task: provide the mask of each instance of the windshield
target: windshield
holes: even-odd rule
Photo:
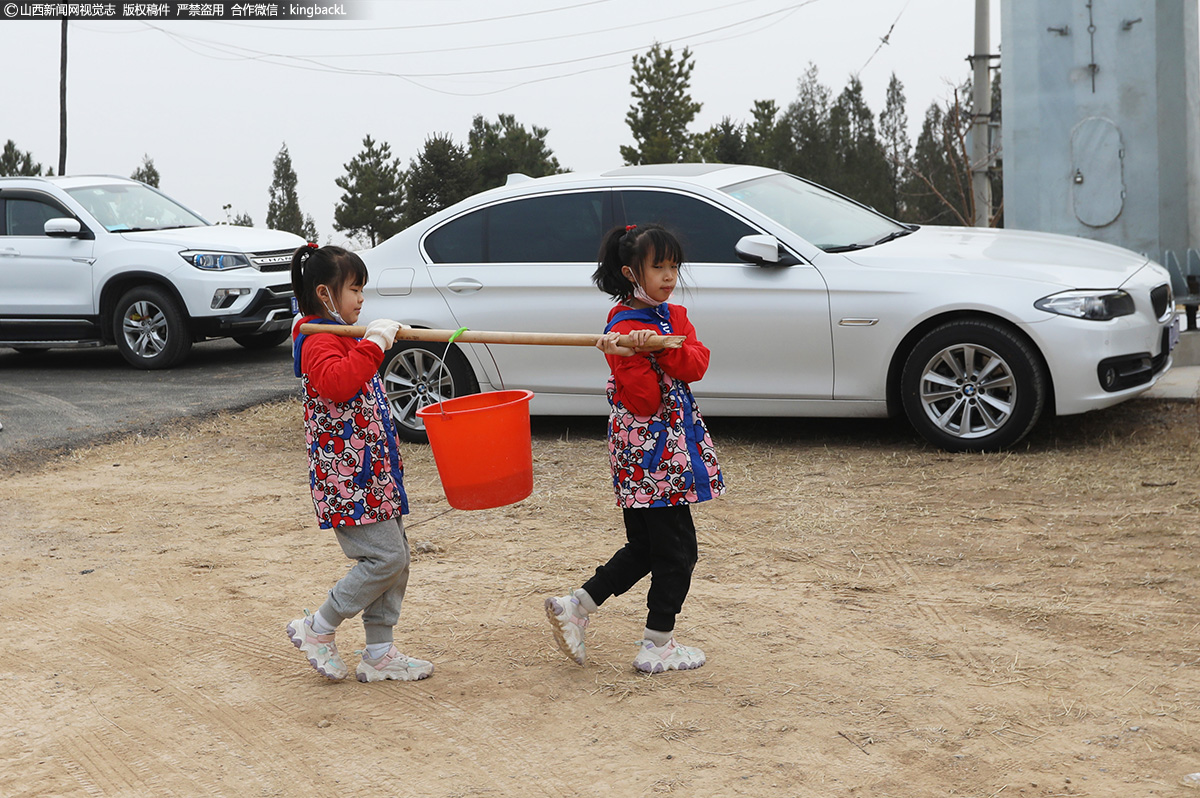
[[[825,251],[845,251],[862,248],[911,232],[909,228],[817,185],[787,174],[775,174],[724,187],[723,191],[778,222],[809,242]]]
[[[110,232],[124,232],[185,227],[208,226],[206,221],[162,194],[144,185],[117,184],[66,189],[68,193],[77,201]]]

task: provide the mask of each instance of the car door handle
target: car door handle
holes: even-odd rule
[[[478,281],[470,278],[461,278],[453,280],[447,284],[447,289],[455,293],[471,293],[480,290],[484,285]]]
[[[20,255],[20,252],[14,248],[9,247],[7,248],[0,248],[0,256],[4,256],[11,257]]]

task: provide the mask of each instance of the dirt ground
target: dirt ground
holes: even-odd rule
[[[198,421],[37,463],[8,461],[0,497],[0,619],[5,647],[0,745],[0,793],[9,796],[646,796],[1143,796],[1198,795],[1185,782],[1200,769],[1200,420],[1196,404],[1143,401],[1042,426],[1019,453],[951,456],[923,445],[899,423],[710,419],[730,489],[727,497],[695,508],[702,555],[677,635],[707,651],[709,663],[697,671],[644,677],[630,667],[644,619],[644,586],[606,603],[589,630],[589,665],[577,667],[555,650],[541,601],[579,585],[621,542],[620,514],[611,504],[602,419],[534,419],[535,490],[527,501],[505,508],[467,513],[447,507],[428,448],[406,445],[409,535],[417,554],[397,637],[403,650],[436,662],[433,678],[417,683],[328,683],[313,672],[285,637],[284,625],[321,598],[348,566],[332,536],[317,529],[307,492],[298,403],[286,403]],[[338,637],[353,669],[362,627],[349,621]]]

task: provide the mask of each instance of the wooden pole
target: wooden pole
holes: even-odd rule
[[[541,333],[465,330],[454,341],[466,343],[538,345],[571,346],[595,346],[603,336],[595,333]],[[410,328],[399,329],[395,340],[403,340],[433,342],[448,342],[456,331],[452,330]],[[366,332],[366,327],[327,324],[305,323],[298,330],[303,334],[327,333],[347,337],[362,338]],[[681,335],[653,335],[644,347],[649,350],[680,348],[686,337]],[[622,335],[618,341],[621,346],[632,346],[628,336]]]

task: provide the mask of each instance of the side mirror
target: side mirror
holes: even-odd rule
[[[78,219],[62,217],[64,218],[54,218],[46,221],[44,225],[44,232],[47,236],[60,238],[71,237],[79,237],[82,231],[82,227]]]
[[[770,235],[748,235],[741,238],[735,246],[735,252],[742,260],[762,266],[789,266],[799,264],[799,260],[786,251],[775,237]]]

